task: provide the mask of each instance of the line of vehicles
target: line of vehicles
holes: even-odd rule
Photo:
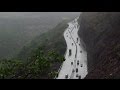
[[[77,73],[76,76],[78,79],[81,79],[81,75],[78,75],[78,68],[75,69],[74,70],[73,68],[72,73]],[[79,60],[77,60],[77,66],[80,66],[82,69],[83,65],[84,64],[80,64]],[[73,55],[72,54],[72,50],[70,48],[69,50],[69,56]],[[69,77],[67,73],[65,76],[65,79],[69,79],[67,78]],[[74,62],[71,62],[71,66],[75,65],[74,64]],[[77,41],[76,43],[78,43],[78,38],[77,38],[76,42]],[[71,40],[72,37],[73,36],[69,37]],[[72,41],[72,47],[74,45]],[[82,53],[82,51],[79,52]],[[72,30],[71,33],[73,30],[72,28]],[[66,34],[68,34],[67,32]],[[68,35],[67,36],[68,38]],[[80,44],[79,45],[80,47]],[[75,62],[75,64],[76,64],[76,63]]]
[[[85,62],[84,64],[84,60],[86,60],[86,56],[85,58],[86,53],[83,50],[81,46],[82,45],[78,35],[77,34],[79,27],[80,27],[77,22],[77,19],[75,19],[72,23],[70,22],[69,24],[68,22],[69,26],[64,33],[64,37],[66,41],[67,45],[67,50],[65,54],[65,61],[64,61],[60,72],[59,73],[58,79],[83,79],[86,74],[86,69],[87,71],[86,64]]]

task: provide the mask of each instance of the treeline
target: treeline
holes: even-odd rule
[[[56,68],[60,67],[61,63],[64,61],[64,57],[60,55],[56,52],[53,50],[51,50],[46,53],[44,53],[44,49],[43,51],[42,47],[40,47],[34,51],[33,55],[26,60],[26,62],[23,62],[23,60],[19,60],[13,59],[9,60],[5,59],[4,60],[0,60],[0,79],[52,79],[58,75],[58,69]]]

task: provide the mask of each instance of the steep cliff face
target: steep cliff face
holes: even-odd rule
[[[88,55],[88,69],[89,73],[86,78],[89,79],[94,79],[99,78],[97,79],[110,78],[120,78],[120,43],[120,13],[118,12],[86,12],[82,13],[79,19],[80,28],[79,33],[80,38],[84,41]]]

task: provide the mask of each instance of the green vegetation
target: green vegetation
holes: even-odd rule
[[[38,79],[52,79],[58,76],[58,70],[60,66],[64,60],[64,55],[66,48],[66,44],[64,40],[63,34],[68,25],[67,24],[68,20],[65,20],[59,24],[53,29],[48,32],[44,33],[45,34],[40,35],[34,39],[33,39],[31,43],[23,47],[23,48],[20,53],[16,59],[4,60],[0,60],[0,78],[3,79]]]
[[[49,53],[44,53],[42,49],[43,48],[38,48],[30,58],[27,62],[23,62],[20,60],[1,60],[0,63],[0,78],[3,79],[8,79],[6,78],[11,79],[53,79],[58,73],[57,74],[57,69],[54,68],[55,64],[59,65],[58,66],[58,68],[63,61],[64,61],[64,57],[60,55],[53,50],[48,52]],[[58,63],[60,64],[57,64]]]
[[[38,36],[32,40],[30,44],[26,46],[24,46],[24,47],[18,55],[18,59],[19,58],[23,60],[25,60],[30,56],[31,56],[35,49],[39,47],[39,46],[43,46],[44,50],[45,53],[49,52],[48,51],[53,49],[61,55],[64,55],[64,53],[66,49],[67,46],[66,45],[65,38],[64,40],[63,34],[65,30],[68,26],[67,22],[69,21],[67,20],[65,20],[60,23],[54,28],[46,33],[43,34]]]
[[[1,58],[0,63],[0,78],[3,79],[52,79],[56,77],[57,77],[58,73],[58,69],[59,69],[61,65],[64,60],[64,55],[66,48],[66,43],[64,39],[63,34],[65,30],[68,26],[68,24],[69,20],[64,20],[56,26],[56,27],[49,31],[45,33],[41,34],[32,40],[31,42],[24,46],[18,55],[15,59],[9,59],[3,60]]]

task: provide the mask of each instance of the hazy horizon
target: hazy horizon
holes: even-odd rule
[[[69,15],[76,15],[76,16],[80,14],[80,12],[0,12],[0,18],[17,18],[15,17],[20,18],[25,18],[23,17],[27,18],[25,17],[31,18],[35,18],[42,17],[45,16],[43,17],[50,16],[59,16],[63,17],[67,15],[69,18]]]
[[[37,36],[50,30],[56,26],[56,25],[62,21],[67,18],[68,19],[72,19],[79,16],[80,13],[78,12],[0,12],[0,58],[5,57],[7,57],[15,55],[18,53],[19,53],[20,49],[22,49],[22,47],[28,43]]]

